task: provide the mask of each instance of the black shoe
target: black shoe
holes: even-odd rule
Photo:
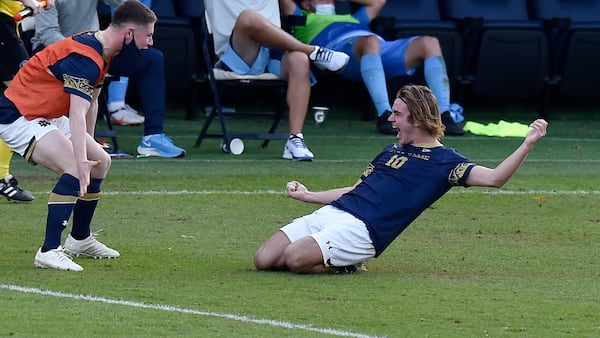
[[[348,266],[338,267],[335,272],[335,274],[353,274],[357,272],[357,269],[356,265],[350,265]]]
[[[382,115],[377,118],[376,125],[380,133],[385,134],[397,134],[397,131],[388,120],[389,116],[391,115],[391,111],[385,111]]]
[[[30,202],[34,200],[34,196],[30,193],[20,188],[16,179],[12,175],[8,175],[8,176],[0,180],[0,195],[5,196],[9,201],[20,202]]]
[[[441,116],[442,123],[446,126],[445,133],[447,135],[449,135],[461,136],[465,133],[463,129],[455,123],[450,114],[447,110]]]

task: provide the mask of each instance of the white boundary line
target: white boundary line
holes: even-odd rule
[[[316,332],[335,336],[365,338],[378,337],[369,335],[327,328],[318,328],[311,325],[305,325],[267,319],[255,318],[241,315],[211,312],[183,308],[175,306],[165,305],[145,304],[147,303],[124,300],[112,299],[87,295],[81,295],[65,293],[61,292],[7,284],[0,284],[0,289],[3,289],[25,293],[78,300],[84,300],[94,302],[127,306],[131,307],[181,313],[228,319],[253,324],[257,324],[283,328]]]

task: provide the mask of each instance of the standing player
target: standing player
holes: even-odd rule
[[[357,265],[371,258],[380,256],[396,237],[414,221],[422,212],[454,186],[502,187],[518,169],[536,142],[546,134],[547,122],[541,119],[534,121],[522,144],[494,169],[474,164],[453,149],[444,147],[439,141],[444,132],[436,99],[431,90],[424,86],[409,85],[400,89],[394,102],[392,115],[388,119],[397,130],[398,143],[388,145],[371,163],[354,186],[312,193],[298,181],[287,182],[286,192],[290,197],[307,202],[328,204],[311,214],[297,219],[279,230],[259,248],[254,257],[254,263],[258,270],[290,270],[297,273],[318,273],[355,272]]]
[[[98,106],[98,97],[102,82],[114,55],[136,55],[139,49],[145,49],[152,45],[154,26],[157,19],[154,13],[138,1],[126,1],[117,7],[108,28],[102,31],[82,33],[53,44],[32,57],[19,71],[0,100],[0,137],[16,152],[32,163],[41,165],[59,174],[59,179],[49,197],[45,239],[43,245],[36,253],[34,263],[36,267],[79,271],[83,268],[71,260],[68,254],[83,255],[99,258],[117,258],[119,253],[96,240],[89,227],[101,192],[100,186],[111,165],[111,158],[93,138]],[[61,243],[61,234],[68,224],[71,214],[73,214],[73,226],[62,248]]]

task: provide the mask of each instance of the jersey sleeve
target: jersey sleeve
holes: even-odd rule
[[[463,162],[456,165],[450,172],[448,178],[449,183],[453,186],[466,186],[466,180],[470,172],[475,165],[474,163],[468,162]]]
[[[383,156],[383,154],[391,150],[393,146],[393,144],[388,144],[383,150],[383,151],[378,154],[369,164],[364,170],[360,178],[363,180],[373,172],[376,168],[375,163],[377,163],[379,158]]]
[[[55,77],[63,82],[65,92],[79,96],[89,101],[91,101],[93,91],[97,80],[100,75],[100,69],[93,60],[85,56],[77,54],[72,54],[58,62],[50,68]]]

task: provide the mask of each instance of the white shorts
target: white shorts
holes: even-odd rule
[[[0,138],[14,151],[29,161],[32,153],[35,147],[35,144],[51,131],[58,130],[62,132],[69,140],[71,135],[70,131],[69,120],[65,115],[61,117],[52,119],[38,118],[32,120],[28,120],[24,117],[20,117],[10,124],[0,124]]]
[[[366,261],[375,256],[375,249],[365,224],[353,215],[329,205],[327,205],[308,215],[296,219],[289,224],[280,229],[288,238],[292,243],[304,237],[309,236],[313,237],[320,247],[325,265],[338,267],[357,264]]]

